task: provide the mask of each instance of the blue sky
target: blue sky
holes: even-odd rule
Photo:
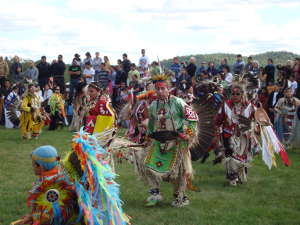
[[[300,0],[212,0],[208,1],[190,0],[154,0],[150,1],[130,0],[111,0],[107,1],[97,0],[66,0],[62,1],[54,0],[28,0],[24,1],[18,0],[5,0],[0,9],[0,55],[11,56],[18,55],[24,58],[38,59],[43,55],[47,55],[49,62],[59,54],[63,54],[66,62],[70,62],[75,52],[83,56],[86,51],[93,53],[98,50],[102,56],[107,55],[113,64],[121,57],[122,53],[127,52],[131,61],[137,61],[140,55],[140,49],[145,48],[150,60],[169,58],[178,55],[224,52],[225,53],[239,53],[247,55],[270,51],[285,50],[300,53]]]

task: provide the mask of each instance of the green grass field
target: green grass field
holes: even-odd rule
[[[293,165],[288,168],[282,165],[281,161],[277,159],[279,167],[269,171],[258,155],[253,165],[250,169],[248,183],[238,187],[228,187],[225,182],[223,165],[212,166],[211,162],[212,158],[209,158],[206,164],[194,163],[196,174],[194,183],[201,188],[202,192],[188,192],[191,204],[185,208],[177,209],[170,206],[172,199],[172,187],[168,184],[163,184],[162,189],[164,200],[157,208],[147,208],[143,206],[148,195],[147,189],[142,182],[137,179],[132,165],[125,163],[116,166],[119,176],[118,181],[121,185],[121,196],[124,202],[124,209],[132,218],[132,225],[226,225],[230,224],[265,225],[293,225],[300,224],[300,150],[292,150],[288,152]],[[70,149],[70,142],[72,134],[66,130],[60,130],[53,132],[45,130],[39,140],[33,140],[27,141],[21,140],[19,130],[10,130],[0,127],[0,225],[9,225],[11,221],[16,220],[28,211],[25,202],[27,192],[35,178],[31,169],[30,151],[41,145],[50,144],[58,149],[61,156]]]

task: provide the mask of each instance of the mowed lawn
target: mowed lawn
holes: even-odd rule
[[[124,163],[116,166],[119,176],[118,181],[121,185],[121,196],[124,202],[124,209],[132,218],[132,225],[223,225],[227,224],[270,225],[292,225],[300,224],[300,150],[288,150],[292,164],[289,168],[284,166],[278,158],[278,167],[269,171],[262,161],[260,156],[256,157],[253,166],[250,170],[248,183],[237,187],[229,187],[225,182],[223,165],[212,166],[213,155],[205,164],[193,163],[196,174],[194,184],[201,188],[201,192],[188,192],[191,204],[184,208],[172,208],[170,204],[172,200],[172,187],[168,184],[163,184],[162,189],[164,200],[157,208],[144,208],[145,200],[148,196],[147,188],[135,175],[133,166],[128,163]],[[26,203],[27,192],[35,178],[32,173],[30,156],[30,152],[38,146],[49,144],[55,146],[62,157],[70,148],[72,133],[65,129],[52,132],[45,130],[39,140],[21,141],[19,130],[10,130],[0,127],[0,225],[7,225],[16,220],[27,212]]]

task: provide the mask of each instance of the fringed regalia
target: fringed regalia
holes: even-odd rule
[[[19,108],[20,100],[19,96],[15,91],[11,91],[7,97],[5,98],[4,105],[5,124],[5,127],[8,128],[18,128],[20,123],[20,118],[19,120],[20,114]]]
[[[109,153],[99,145],[96,137],[85,132],[82,130],[74,136],[72,144],[73,151],[67,157],[64,163],[66,170],[75,183],[80,211],[79,215],[83,218],[84,224],[103,225],[122,225],[129,224],[129,219],[123,211],[122,208],[122,203],[119,197],[119,185],[114,180],[116,176],[113,172],[107,161],[104,160]]]
[[[51,120],[49,129],[51,130],[55,130],[60,122],[65,124],[67,126],[68,124],[66,116],[65,107],[65,103],[63,98],[61,94],[59,93],[53,93],[49,100],[50,110],[50,114]]]
[[[159,194],[159,185],[162,180],[170,182],[174,184],[174,193],[175,199],[172,206],[182,207],[187,201],[187,197],[185,196],[185,192],[187,185],[191,180],[193,171],[192,170],[191,160],[189,150],[189,142],[195,135],[198,118],[197,114],[181,99],[174,96],[170,96],[166,101],[158,100],[152,102],[149,112],[148,135],[152,140],[151,144],[146,151],[148,151],[145,160],[145,178],[150,187],[150,196],[147,201],[155,200]],[[182,139],[181,135],[186,135],[188,139]]]
[[[59,167],[56,167],[51,170],[44,172],[40,178],[35,182],[32,189],[29,193],[27,201],[27,206],[32,208],[31,216],[32,214],[32,225],[42,225],[46,224],[53,225],[62,225],[64,224],[73,225],[77,224],[76,221],[78,211],[77,200],[75,189],[75,187],[68,178]]]
[[[43,116],[40,109],[41,107],[41,101],[40,97],[35,94],[34,94],[27,92],[21,101],[20,111],[21,111],[20,121],[21,133],[23,138],[25,139],[29,139],[32,137],[38,137],[40,134],[44,124],[43,117]]]
[[[246,102],[234,103],[230,100],[224,101],[224,103],[218,114],[217,119],[217,125],[222,126],[222,133],[221,138],[222,138],[225,150],[225,162],[226,176],[231,183],[235,185],[237,181],[242,182],[247,182],[247,169],[252,159],[254,146],[255,146],[251,131],[251,123],[254,118],[255,107],[252,103]],[[242,118],[244,123],[243,125],[241,122]]]
[[[276,132],[278,137],[281,142],[288,142],[289,139],[292,133],[292,129],[295,125],[294,123],[295,121],[296,109],[299,104],[300,106],[300,100],[296,99],[298,98],[293,97],[290,99],[284,97],[279,99],[275,107],[275,113],[276,111],[275,118],[275,123],[274,121]]]

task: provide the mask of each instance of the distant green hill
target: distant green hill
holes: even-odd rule
[[[291,52],[281,51],[273,52],[272,50],[271,52],[261,53],[262,54],[251,55],[254,59],[258,61],[260,66],[262,66],[266,65],[267,61],[268,58],[272,58],[274,62],[274,64],[286,64],[287,60],[292,60],[297,57],[300,57],[300,55],[295,54]],[[191,56],[193,56],[196,58],[196,62],[197,66],[203,61],[208,62],[212,61],[216,64],[214,65],[219,65],[222,58],[227,58],[229,66],[235,63],[236,59],[236,54],[218,53],[214,53],[212,54],[199,54],[195,55],[179,56],[180,63],[181,62],[188,61]],[[161,61],[161,65],[165,68],[169,68],[169,67],[172,63],[172,59],[166,59],[168,60],[163,60]],[[245,62],[247,62],[247,56],[244,57]]]

